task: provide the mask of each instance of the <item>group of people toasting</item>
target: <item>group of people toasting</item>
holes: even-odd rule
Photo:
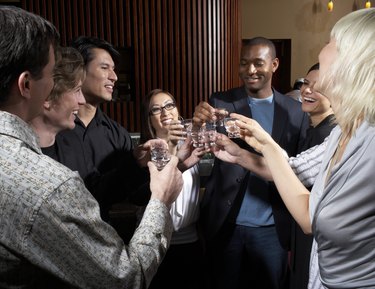
[[[272,86],[272,77],[279,65],[275,47],[270,40],[259,36],[242,42],[239,73],[243,86],[214,94],[197,105],[190,123],[183,121],[174,97],[167,91],[155,88],[143,99],[141,144],[134,148],[128,131],[101,111],[100,104],[111,99],[117,76],[114,70],[120,56],[110,43],[94,37],[83,36],[74,40],[71,47],[59,47],[59,34],[54,26],[43,18],[18,8],[2,6],[0,10],[0,258],[0,288],[87,288],[274,289],[375,288],[375,179],[372,172],[375,167],[375,67],[375,9],[365,9],[349,13],[335,24],[328,43],[319,54],[319,62],[309,69],[301,89],[301,103],[278,92]],[[127,200],[145,208],[131,240],[126,244],[111,226],[108,212],[112,203]],[[214,166],[201,195],[199,161],[208,151],[214,155]],[[154,147],[165,147],[168,157],[162,167],[150,162]],[[239,134],[228,134],[226,121],[239,129]]]

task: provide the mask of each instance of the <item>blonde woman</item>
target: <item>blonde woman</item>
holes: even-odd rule
[[[328,140],[319,147],[313,149],[302,155],[306,159],[312,159],[312,155],[321,157],[318,162],[320,170],[317,175],[311,174],[309,167],[305,167],[305,175],[312,176],[315,182],[310,194],[292,171],[282,150],[272,139],[254,120],[235,114],[239,119],[238,124],[243,130],[243,139],[264,156],[265,164],[262,159],[258,164],[268,166],[282,198],[292,215],[304,231],[315,235],[311,256],[309,288],[375,288],[375,208],[374,204],[375,194],[375,180],[373,173],[375,166],[375,71],[375,51],[374,47],[375,31],[375,9],[371,8],[352,12],[337,22],[332,31],[330,41],[322,50],[319,56],[320,68],[319,80],[317,84],[318,91],[329,99],[338,125],[331,133]],[[222,147],[232,156],[231,161],[239,163],[245,166],[246,152],[235,150],[223,140]],[[217,154],[225,157],[220,150]]]

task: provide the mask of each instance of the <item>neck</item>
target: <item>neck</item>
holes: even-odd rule
[[[259,99],[264,99],[272,95],[273,93],[271,86],[263,89],[255,91],[252,91],[246,88],[246,89],[248,96]]]
[[[315,127],[321,123],[324,119],[334,113],[330,110],[322,114],[318,114],[314,115],[315,114],[310,114],[310,118],[311,124],[314,128]]]
[[[89,104],[87,103],[80,107],[80,108],[78,112],[78,116],[79,118],[85,125],[86,126],[91,122],[95,115],[97,110],[97,106],[95,105]]]
[[[30,124],[36,134],[38,135],[39,139],[39,144],[42,148],[51,146],[55,143],[55,139],[57,134],[59,130],[47,122],[43,117],[44,116],[38,116],[31,121]]]

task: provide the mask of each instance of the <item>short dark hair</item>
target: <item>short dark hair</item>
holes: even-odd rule
[[[13,6],[0,6],[0,102],[3,103],[8,100],[10,89],[15,80],[19,77],[22,72],[29,71],[32,76],[37,79],[42,78],[42,71],[49,61],[49,51],[51,44],[55,50],[59,42],[61,36],[53,25],[42,17]]]
[[[293,90],[300,90],[304,82],[304,79],[303,78],[300,78],[296,79],[293,86]]]
[[[120,54],[113,46],[113,45],[106,41],[95,37],[81,36],[75,39],[74,39],[72,43],[72,47],[76,48],[81,54],[84,60],[84,64],[86,65],[93,60],[94,57],[92,51],[93,49],[97,48],[106,50],[109,53],[113,60],[116,65],[119,63],[120,59]]]
[[[262,37],[254,37],[256,38],[247,39],[243,39],[242,42],[242,47],[244,47],[260,45],[268,47],[270,50],[271,56],[272,58],[276,58],[276,49],[274,43],[270,40],[266,38]]]
[[[311,72],[311,71],[318,70],[319,70],[320,66],[320,64],[318,63],[316,63],[312,66],[311,66],[307,73],[307,74]]]

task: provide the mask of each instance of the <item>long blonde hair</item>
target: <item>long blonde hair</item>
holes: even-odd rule
[[[337,58],[333,64],[322,77],[319,86],[319,90],[330,98],[331,104],[336,108],[335,113],[336,119],[344,134],[351,136],[362,120],[368,121],[371,125],[375,125],[375,40],[375,8],[369,8],[356,11],[345,16],[336,23],[331,32],[331,39],[336,40]]]

